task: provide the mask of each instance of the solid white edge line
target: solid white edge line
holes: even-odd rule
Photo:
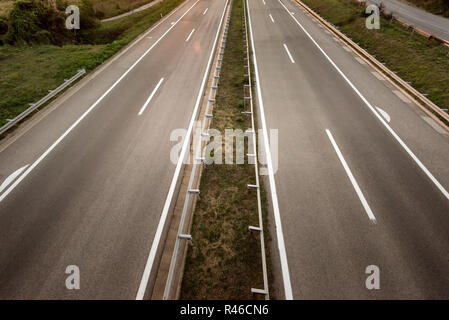
[[[269,14],[269,16],[273,24],[275,22],[271,14]]]
[[[286,50],[287,53],[291,61],[291,63],[295,63],[294,59],[292,57],[288,48],[286,44],[284,43],[283,45],[285,50]]]
[[[267,161],[267,166],[269,177],[271,196],[273,207],[273,212],[275,220],[276,231],[283,281],[285,296],[285,300],[293,300],[292,290],[287,257],[283,233],[276,188],[270,148],[269,143],[263,103],[261,91],[258,67],[257,61],[252,28],[251,17],[248,0],[246,0],[248,16],[249,28],[252,50],[252,55],[255,68],[254,69],[256,79],[257,95],[259,103],[258,103],[260,111],[261,122],[263,131],[263,137],[264,145]]]
[[[164,80],[163,76],[159,81],[158,83],[148,98],[145,103],[142,107],[138,114],[139,116],[143,113],[150,102],[157,91]]]
[[[374,223],[376,223],[376,219],[372,211],[361,190],[351,171],[340,150],[331,133],[329,129],[325,130],[331,143],[333,147],[351,182],[364,208],[370,220]]]
[[[374,114],[409,155],[421,169],[435,185],[445,197],[449,200],[449,193],[439,182],[417,157],[408,147],[403,141],[375,109],[359,91],[354,85],[326,53],[313,38],[305,28],[298,21],[289,11],[283,3],[279,0],[279,2],[314,44],[349,85]]]
[[[183,161],[190,143],[190,137],[205,87],[212,62],[218,39],[229,0],[227,0],[224,7],[223,11],[211,51],[209,59],[202,81],[193,112],[181,151],[175,171],[167,196],[161,216],[154,238],[142,277],[137,294],[136,300],[143,300],[157,251],[162,235],[163,228],[167,219],[168,213],[182,166]]]
[[[192,29],[192,30],[186,39],[185,42],[188,42],[195,31],[195,29]]]
[[[209,10],[207,9],[209,8],[206,8],[203,13],[204,16],[207,12]]]
[[[28,175],[49,153],[71,132],[92,110],[110,93],[143,58],[166,36],[169,32],[200,0],[197,0],[175,23],[170,26],[167,30],[141,57],[130,67],[127,70],[100,98],[83,113],[81,117],[66,130],[45,152],[15,181],[0,197],[0,202],[3,201],[6,196]]]

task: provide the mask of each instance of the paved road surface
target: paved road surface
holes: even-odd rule
[[[176,165],[170,161],[170,151],[175,142],[170,142],[170,134],[175,128],[188,128],[226,1],[222,0],[189,0],[177,11],[65,100],[54,110],[8,146],[0,147],[0,184],[15,171],[27,165],[37,164],[11,192],[4,187],[0,195],[0,299],[35,299],[135,299]],[[81,274],[81,290],[68,291],[65,286],[67,265],[79,266]],[[108,92],[109,88],[153,45],[155,45],[116,86]],[[47,151],[73,124],[77,125],[47,155]],[[139,112],[162,78],[164,78],[140,117]],[[80,122],[76,122],[91,106],[95,106]],[[107,92],[104,98],[94,105]]]
[[[361,63],[291,0],[252,0],[249,5],[261,95],[265,112],[267,129],[278,129],[279,141],[278,171],[274,174],[293,299],[306,299],[449,298],[449,197],[442,192],[449,189],[449,137],[417,107],[410,103],[369,67]],[[370,264],[380,267],[380,290],[367,291],[365,270]],[[394,135],[408,147],[440,184],[441,188],[428,176]],[[387,115],[383,118],[375,107],[380,107]],[[353,86],[346,81],[342,73]]]
[[[430,13],[397,0],[368,0],[368,2],[379,5],[382,2],[385,6],[386,10],[394,13],[394,16],[398,17],[408,23],[442,39],[449,41],[449,19],[439,16]]]

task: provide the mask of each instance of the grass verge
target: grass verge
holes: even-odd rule
[[[258,224],[257,195],[255,189],[248,189],[247,184],[255,184],[254,165],[248,164],[246,159],[244,164],[213,164],[205,166],[200,183],[201,195],[194,212],[191,232],[194,245],[189,247],[187,255],[181,291],[181,299],[252,299],[251,288],[263,288],[263,278],[259,235],[249,233],[248,226]],[[250,116],[242,115],[243,107],[243,86],[247,81],[244,77],[245,71],[243,59],[245,55],[243,25],[243,7],[242,0],[234,0],[226,48],[223,59],[220,83],[217,94],[212,128],[219,130],[224,138],[225,129],[240,129],[244,131],[251,127]],[[267,206],[261,185],[263,208]],[[245,151],[248,146],[245,140]],[[267,261],[269,261],[269,256],[267,251]],[[265,218],[265,229],[267,223]]]
[[[379,61],[384,62],[389,69],[396,72],[404,80],[410,82],[415,89],[422,93],[427,93],[429,99],[441,108],[449,108],[449,48],[440,44],[436,41],[415,33],[397,22],[381,17],[380,30],[370,30],[365,27],[364,7],[358,3],[350,0],[301,0],[307,5],[329,22],[339,27],[339,29],[371,54],[376,56]]]
[[[49,90],[54,89],[76,73],[78,69],[83,68],[90,71],[112,56],[160,19],[170,12],[185,0],[165,0],[148,9],[124,18],[102,24],[100,28],[95,31],[95,37],[98,41],[107,39],[110,34],[115,32],[121,34],[113,42],[104,44],[68,45],[60,47],[52,45],[39,45],[18,47],[5,45],[0,47],[0,126],[4,125],[7,119],[12,119],[26,109],[29,103],[35,102],[47,94]]]

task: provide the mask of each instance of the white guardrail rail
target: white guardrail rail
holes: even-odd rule
[[[0,135],[1,135],[13,127],[23,119],[27,117],[27,116],[50,100],[86,73],[86,69],[80,69],[74,76],[69,79],[65,80],[60,86],[53,90],[49,90],[48,94],[37,102],[35,103],[31,103],[29,108],[28,108],[13,119],[7,120],[8,122],[0,128]]]

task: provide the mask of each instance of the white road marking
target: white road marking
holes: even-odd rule
[[[367,64],[364,62],[366,61],[364,61],[360,58],[359,57],[355,57],[356,61],[363,65]]]
[[[74,123],[52,144],[34,163],[30,165],[24,173],[0,196],[0,202],[4,200],[9,193],[39,164],[77,125],[108,95],[128,74],[129,72],[133,70],[138,63],[158,44],[173,28],[200,0],[197,0],[180,18],[166,30],[159,39],[155,41],[153,45],[143,54],[140,57],[133,65],[129,67],[125,73],[117,80],[113,84],[94,104],[90,106],[88,110],[84,112],[82,116]]]
[[[28,167],[28,164],[17,170],[4,180],[4,181],[0,187],[0,193],[13,181],[19,176],[26,167]]]
[[[151,39],[152,39],[152,36],[150,36],[146,38]]]
[[[375,109],[340,69],[330,57],[326,53],[313,38],[309,33],[294,16],[290,15],[309,38],[326,58],[337,71],[361,99],[365,104],[374,114],[409,155],[421,169],[435,185],[445,197],[449,200],[449,193],[439,182],[410,149]],[[279,0],[278,0],[288,13],[289,12],[283,3]]]
[[[166,199],[154,238],[140,283],[138,291],[136,296],[136,300],[143,300],[154,262],[159,244],[161,239],[163,230],[167,219],[168,213],[172,200],[185,156],[190,144],[190,139],[186,137],[191,136],[201,100],[205,87],[213,59],[213,54],[214,54],[225,13],[229,0],[227,0],[225,4],[216,35],[214,40],[206,70],[205,70],[200,88],[185,139],[184,139],[179,159],[175,171]]]
[[[275,22],[271,14],[269,14],[269,16],[273,24]]]
[[[382,75],[377,72],[373,71],[374,72],[371,72],[377,79],[381,81],[385,81],[385,79]]]
[[[284,48],[286,51],[292,63],[296,63],[295,62],[292,57],[288,48],[285,43],[284,45],[283,43]]]
[[[256,53],[252,28],[251,17],[248,0],[246,0],[246,4],[248,15],[249,28],[252,48],[252,53],[255,70],[257,93],[259,103],[260,115],[263,132],[263,137],[264,145],[267,161],[267,166],[270,185],[272,205],[273,205],[273,213],[275,220],[276,233],[279,252],[285,297],[286,300],[293,300],[292,290],[289,271],[284,239],[277,195],[273,169],[272,160],[269,143],[262,96],[261,91],[259,74]]]
[[[209,10],[207,9],[209,8],[206,8],[203,13],[204,16],[207,12]]]
[[[390,115],[387,112],[380,108],[376,106],[376,108],[378,111],[389,124],[391,120],[391,119]]]
[[[195,29],[192,29],[192,30],[188,36],[185,41],[188,42],[192,35],[195,31]]]
[[[393,93],[400,98],[403,102],[407,103],[411,103],[411,101],[401,92],[397,90],[393,90]]]
[[[344,50],[348,52],[352,52],[351,49],[350,49],[346,46],[344,45],[342,46]]]
[[[346,162],[342,154],[331,133],[330,130],[326,129],[326,132],[331,143],[336,153],[346,172],[364,208],[369,218],[372,222],[376,223],[376,219],[373,213],[362,192],[349,167]]]
[[[266,4],[265,0],[262,0],[264,5],[266,5]]]
[[[138,114],[139,116],[143,113],[150,102],[160,86],[164,80],[162,77],[154,89],[151,94],[148,98],[145,103],[142,107]]]

